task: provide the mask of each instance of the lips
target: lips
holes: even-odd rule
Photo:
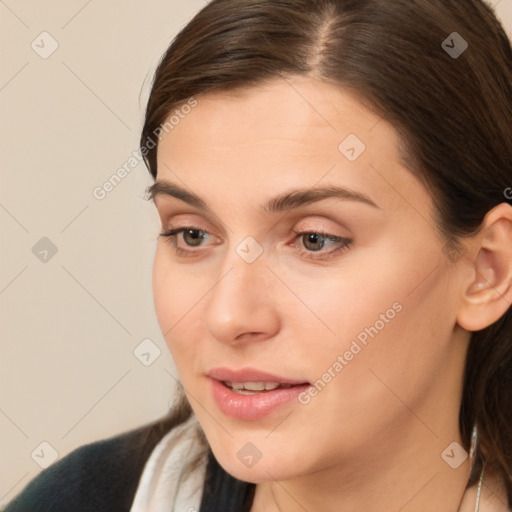
[[[281,385],[297,385],[308,384],[307,380],[295,379],[280,376],[251,368],[247,368],[238,370],[231,370],[227,368],[214,368],[206,374],[211,378],[222,382],[237,383],[275,383]]]
[[[286,404],[297,402],[297,396],[308,387],[309,383],[304,380],[288,378],[249,368],[235,371],[225,368],[215,368],[207,374],[211,381],[211,390],[213,397],[219,408],[225,415],[242,420],[256,420],[264,417]]]
[[[292,384],[282,384],[275,382],[243,382],[237,383],[228,381],[224,381],[224,384],[228,387],[239,393],[244,394],[260,393],[262,392],[271,391],[278,388],[288,388],[292,387]]]

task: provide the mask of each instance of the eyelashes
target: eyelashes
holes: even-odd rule
[[[309,231],[292,231],[295,235],[294,240],[294,244],[298,242],[303,246],[300,248],[292,245],[298,255],[307,259],[328,259],[335,256],[351,247],[353,240],[323,232],[320,230],[311,230]],[[211,237],[215,238],[212,234],[205,230],[192,226],[188,226],[180,228],[167,230],[160,233],[160,236],[166,239],[171,245],[176,255],[180,257],[191,257],[198,256],[204,252],[202,242]],[[177,244],[179,239],[190,249],[186,249]],[[335,246],[329,250],[324,250],[326,245]]]
[[[295,240],[301,241],[304,248],[297,249],[299,255],[311,259],[327,259],[336,255],[348,249],[354,241],[346,238],[319,231],[294,231],[295,235]],[[320,243],[320,247],[313,250],[307,250],[307,244],[317,244]],[[326,243],[334,244],[334,248],[328,251],[323,250]]]
[[[316,244],[321,243],[320,247],[311,250],[316,253],[318,249],[323,249],[326,242],[332,242],[340,244],[346,243],[348,240],[344,238],[326,233],[318,231],[294,231],[296,237],[304,241],[308,240],[304,246],[308,244]]]
[[[159,236],[166,238],[171,244],[174,249],[176,254],[183,257],[190,256],[197,253],[198,251],[184,249],[178,246],[177,239],[179,234],[203,233],[198,238],[196,235],[196,239],[203,240],[206,238],[206,235],[212,235],[208,232],[194,227],[185,227],[183,228],[173,229],[166,231],[161,232]]]

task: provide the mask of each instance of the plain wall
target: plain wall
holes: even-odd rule
[[[159,225],[155,207],[144,199],[144,190],[152,181],[143,163],[134,161],[151,71],[178,30],[205,4],[205,0],[103,0],[21,1],[0,1],[0,130],[1,150],[0,225],[0,508],[17,494],[51,460],[53,448],[61,458],[79,445],[120,433],[165,415],[174,398],[176,371],[155,317],[151,287],[152,262]],[[494,0],[499,15],[512,34],[512,0]],[[124,166],[130,172],[101,199],[98,189]],[[142,360],[152,363],[146,366],[133,354],[144,339]]]

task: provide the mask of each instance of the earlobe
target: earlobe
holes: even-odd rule
[[[483,221],[483,226],[477,237],[477,243],[464,260],[471,266],[469,274],[472,276],[469,283],[464,284],[462,299],[457,317],[457,322],[460,326],[469,331],[479,331],[491,325],[504,315],[511,306],[512,302],[512,207],[505,202],[490,210]]]

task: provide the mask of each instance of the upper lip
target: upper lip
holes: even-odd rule
[[[248,382],[261,382],[296,385],[309,383],[305,380],[295,379],[279,376],[248,367],[237,370],[232,370],[228,368],[220,367],[211,369],[207,374],[210,378],[220,381],[225,382],[243,383]]]

